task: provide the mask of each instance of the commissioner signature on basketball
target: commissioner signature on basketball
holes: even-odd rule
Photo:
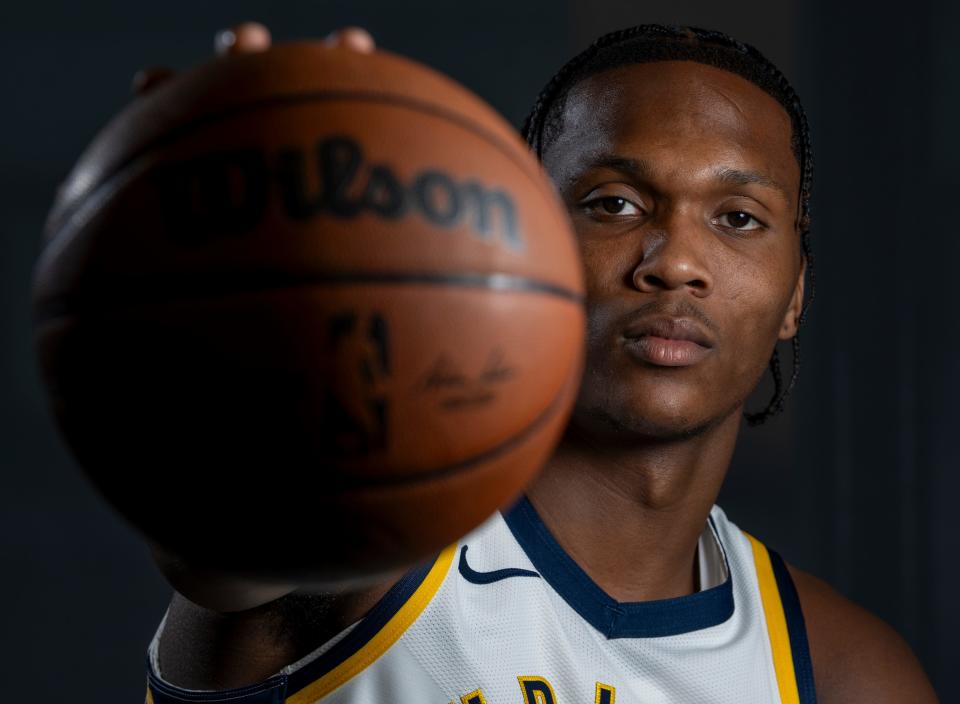
[[[506,362],[502,350],[495,348],[490,352],[482,369],[472,376],[447,355],[442,355],[435,360],[423,377],[418,387],[425,393],[438,395],[441,408],[452,410],[486,404],[496,398],[496,387],[514,377],[517,371]]]

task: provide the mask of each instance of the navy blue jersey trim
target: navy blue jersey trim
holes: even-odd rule
[[[410,571],[389,590],[354,629],[327,651],[314,660],[288,675],[288,692],[287,696],[291,696],[338,666],[368,643],[402,607],[422,583],[437,558]]]
[[[671,636],[711,627],[727,621],[734,612],[732,577],[728,564],[728,579],[721,585],[683,597],[643,602],[618,602],[603,591],[560,546],[544,524],[527,498],[523,497],[513,508],[504,513],[504,519],[516,539],[540,574],[577,613],[607,638],[638,638]]]
[[[287,677],[283,675],[272,677],[260,683],[246,687],[212,691],[189,690],[171,686],[160,680],[154,671],[148,657],[147,661],[148,679],[148,686],[151,692],[154,704],[215,703],[244,704],[283,704],[286,698]]]
[[[458,566],[459,573],[469,582],[478,585],[483,585],[492,583],[513,577],[541,577],[538,573],[534,571],[518,568],[506,568],[485,572],[479,572],[470,567],[466,560],[467,545],[463,545],[461,548]]]
[[[795,585],[781,557],[774,551],[767,548],[780,597],[788,632],[800,704],[816,704],[815,684],[804,619]]]

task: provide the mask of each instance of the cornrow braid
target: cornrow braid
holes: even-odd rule
[[[799,98],[784,74],[755,48],[720,32],[693,27],[646,24],[615,31],[602,36],[564,65],[543,88],[523,124],[522,134],[540,161],[562,131],[563,109],[570,90],[582,80],[597,73],[623,65],[675,60],[695,61],[733,72],[758,86],[778,101],[790,117],[792,127],[791,146],[801,170],[800,193],[796,221],[809,284],[797,323],[799,328],[806,320],[809,307],[815,298],[814,258],[810,238],[810,202],[813,168],[813,159],[807,119]],[[774,348],[769,364],[774,383],[774,392],[766,407],[757,413],[744,413],[749,425],[758,425],[782,411],[786,399],[796,385],[801,364],[799,332],[792,339],[792,372],[784,385],[779,352]]]

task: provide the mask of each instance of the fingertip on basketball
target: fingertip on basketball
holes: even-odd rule
[[[150,67],[141,70],[136,73],[132,80],[131,88],[134,94],[138,95],[142,95],[151,91],[159,84],[164,82],[174,75],[174,71],[165,67]]]
[[[361,53],[372,53],[376,48],[375,41],[370,33],[365,29],[358,27],[346,27],[329,34],[325,39],[325,43],[329,46],[335,48],[344,48]]]
[[[269,29],[261,23],[253,22],[245,22],[221,31],[216,34],[214,42],[216,54],[220,56],[229,55],[261,52],[270,48],[272,41]]]

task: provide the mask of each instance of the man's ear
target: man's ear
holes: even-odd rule
[[[789,305],[784,316],[779,334],[779,340],[788,340],[794,337],[797,333],[799,326],[799,320],[803,308],[806,265],[807,267],[806,257],[803,257],[796,285]]]

